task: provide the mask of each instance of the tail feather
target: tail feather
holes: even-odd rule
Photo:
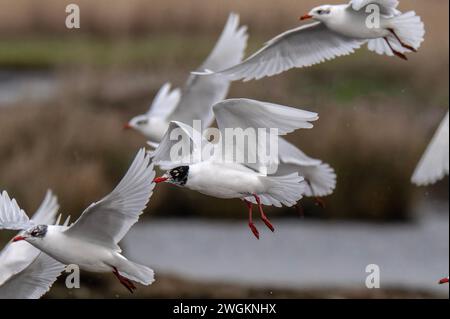
[[[421,44],[424,40],[425,30],[424,25],[420,17],[416,15],[415,11],[410,11],[393,18],[391,23],[394,30],[400,39],[405,43],[411,46],[416,49],[419,49]]]
[[[321,163],[320,165],[304,166],[298,166],[292,165],[291,171],[295,171],[305,178],[308,185],[306,188],[304,195],[308,197],[320,197],[327,196],[333,193],[333,192],[336,187],[336,174],[333,168],[329,165],[325,163]]]
[[[121,266],[118,270],[120,274],[128,279],[133,281],[138,282],[144,285],[151,285],[155,281],[154,276],[154,271],[148,267],[126,260],[126,262],[121,262]]]
[[[425,30],[424,24],[421,20],[420,16],[417,16],[413,10],[405,13],[397,15],[389,20],[388,28],[392,28],[396,34],[402,41],[403,43],[412,47],[416,50],[420,49],[421,44],[424,40]],[[394,53],[386,42],[384,38],[378,38],[376,39],[372,39],[368,41],[368,49],[381,55],[394,56]],[[395,36],[392,34],[387,37],[390,44],[395,51],[402,53],[412,52],[401,45]]]
[[[262,204],[268,206],[272,206],[280,207],[283,205],[289,207],[294,205],[302,198],[302,194],[305,192],[306,184],[303,177],[299,176],[297,172],[289,175],[279,176],[270,176],[264,177],[264,181],[268,186],[268,192],[261,194],[257,194],[260,199]],[[248,197],[245,199],[253,203],[257,203],[256,202],[254,197]]]

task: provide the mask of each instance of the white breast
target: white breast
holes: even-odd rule
[[[150,118],[147,124],[147,125],[138,127],[140,131],[150,142],[160,143],[169,126],[169,124],[165,119],[161,118]]]
[[[219,198],[240,198],[248,196],[255,193],[263,193],[266,187],[263,183],[260,177],[261,175],[239,164],[227,164],[208,162],[204,162],[192,165],[189,171],[188,180],[185,186],[190,189],[194,190],[207,195]]]
[[[87,241],[85,241],[81,238],[76,238],[67,236],[59,229],[51,229],[49,225],[48,231],[44,239],[36,241],[31,243],[55,259],[66,265],[72,264],[76,264],[83,270],[95,272],[106,272],[111,271],[111,267],[109,265],[113,263],[115,252],[109,249]]]

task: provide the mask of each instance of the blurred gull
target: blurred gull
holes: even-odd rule
[[[43,223],[38,225],[30,220],[14,201],[4,191],[0,204],[0,228],[27,230],[14,238],[14,242],[26,241],[63,264],[76,264],[82,269],[93,272],[112,272],[125,287],[131,292],[136,288],[132,281],[138,282],[144,285],[150,285],[154,280],[154,272],[147,267],[131,262],[121,255],[121,250],[118,244],[136,222],[146,206],[151,196],[154,185],[153,181],[155,174],[149,157],[142,148],[135,159],[124,178],[112,192],[101,200],[90,205],[76,222],[70,226],[54,226]]]
[[[220,74],[231,80],[241,80],[248,81],[278,74],[290,69],[306,67],[321,63],[342,56],[348,55],[367,43],[369,50],[381,55],[396,56],[406,60],[405,53],[417,51],[424,39],[424,26],[419,16],[413,11],[402,13],[396,9],[399,4],[398,0],[352,0],[349,4],[337,5],[323,5],[315,8],[299,19],[303,20],[313,19],[317,22],[290,30],[279,35],[271,40],[260,50],[241,63],[229,68],[214,72],[207,70],[203,72],[192,72],[196,74]],[[379,11],[379,24],[373,17],[372,5],[376,5]]]
[[[60,263],[26,242],[21,242],[14,244],[9,243],[0,253],[0,299],[37,299],[43,296],[50,288],[64,269],[64,265]],[[31,222],[35,224],[53,224],[59,207],[56,197],[49,190],[46,196],[40,207],[33,216]],[[6,193],[4,193],[2,203],[9,202],[16,207],[15,201],[10,201]],[[0,209],[0,217],[5,212]],[[58,219],[56,225],[60,224]]]
[[[180,122],[171,122],[170,127],[159,146],[152,154],[154,162],[163,166],[170,166],[171,161],[174,168],[170,169],[161,177],[155,179],[155,183],[166,182],[188,188],[213,197],[228,199],[239,198],[245,202],[249,210],[249,226],[255,237],[259,239],[259,232],[254,225],[252,217],[252,203],[258,205],[261,218],[270,230],[274,232],[274,227],[264,213],[262,205],[281,207],[283,205],[290,207],[296,204],[306,192],[306,184],[303,177],[296,172],[287,175],[275,176],[266,174],[274,163],[278,162],[278,153],[263,159],[250,140],[245,143],[238,143],[233,139],[233,154],[240,155],[250,155],[242,162],[226,158],[229,154],[225,153],[223,158],[220,143],[214,144],[210,143],[191,127]],[[213,106],[213,111],[221,134],[221,138],[226,140],[227,128],[238,128],[244,130],[265,128],[269,129],[278,128],[277,135],[285,135],[297,129],[313,127],[310,122],[318,119],[318,114],[285,106],[246,99],[230,99],[218,103]],[[188,150],[193,149],[194,153],[200,151],[205,155],[204,148],[212,146],[214,153],[208,158],[190,157],[190,162],[183,156],[178,163],[172,156],[172,149],[179,141],[171,139],[172,133],[176,129],[191,145]],[[272,138],[266,130],[265,142]],[[247,161],[254,154],[255,162]]]
[[[207,78],[191,75],[186,84],[183,90],[175,89],[171,91],[171,86],[168,82],[159,91],[146,114],[137,116],[130,120],[129,123],[125,124],[125,128],[131,128],[140,132],[149,140],[149,144],[156,147],[163,137],[171,121],[177,121],[192,125],[193,120],[201,120],[203,128],[208,128],[213,122],[212,106],[226,97],[230,86],[230,81],[222,77],[211,77]],[[239,26],[239,16],[231,13],[219,39],[210,55],[199,69],[220,70],[234,65],[241,62],[247,43],[248,36],[246,32],[246,26]]]
[[[433,184],[440,180],[449,174],[449,112],[447,112],[426,150],[419,162],[411,179],[411,182],[419,186],[424,186]],[[448,277],[440,280],[440,284],[448,283]]]

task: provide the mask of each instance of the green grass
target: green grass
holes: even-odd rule
[[[158,36],[140,38],[130,38],[114,39],[90,37],[52,37],[20,39],[13,38],[0,41],[0,67],[29,68],[49,68],[67,66],[87,65],[105,67],[113,65],[118,67],[127,66],[152,65],[164,61],[172,63],[191,61],[201,61],[214,44],[215,40],[204,36],[185,37],[174,35]]]

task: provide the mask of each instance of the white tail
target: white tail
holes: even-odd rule
[[[306,188],[306,184],[303,177],[299,176],[297,172],[289,175],[279,176],[271,176],[263,177],[264,181],[268,186],[268,190],[267,193],[261,194],[257,194],[259,197],[263,205],[280,207],[283,205],[290,207],[296,204],[302,197],[304,193]],[[245,199],[253,203],[256,203],[254,196],[245,198]]]
[[[412,47],[416,50],[420,49],[421,44],[424,40],[425,30],[424,25],[419,16],[418,17],[414,11],[410,11],[391,18],[388,23],[387,27],[392,29],[402,42]],[[390,56],[394,55],[390,47],[383,38],[369,40],[368,45],[368,49],[382,55],[384,54]],[[411,51],[401,45],[395,36],[392,34],[387,37],[393,49],[403,54]]]
[[[424,25],[420,17],[416,15],[415,11],[409,11],[398,16],[392,19],[390,23],[393,29],[397,35],[404,43],[409,45],[418,50],[424,40],[425,30]]]
[[[127,260],[121,262],[121,265],[118,270],[121,275],[133,281],[138,282],[144,285],[150,285],[155,281],[154,276],[154,271],[147,267]]]

